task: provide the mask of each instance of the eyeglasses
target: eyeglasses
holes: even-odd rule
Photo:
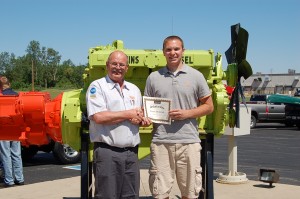
[[[112,62],[112,63],[109,64],[112,65],[114,67],[120,66],[118,67],[123,68],[128,65],[123,63]]]

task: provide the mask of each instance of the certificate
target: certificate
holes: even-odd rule
[[[150,97],[143,96],[143,102],[144,112],[144,116],[150,118],[154,123],[171,124],[171,119],[169,115],[169,113],[171,106],[171,99],[164,98],[160,98]]]

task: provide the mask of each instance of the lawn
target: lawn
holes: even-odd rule
[[[50,88],[52,89],[47,89],[39,91],[34,91],[37,92],[46,92],[50,94],[51,98],[52,99],[53,99],[61,93],[64,92],[72,90],[77,90],[75,89],[69,89],[61,90],[63,89]],[[17,90],[17,92],[29,92],[31,91],[25,90]]]
[[[51,88],[51,89],[42,90],[41,92],[46,92],[50,93],[51,99],[55,98],[56,96],[63,92],[64,92],[69,90],[65,90],[55,89]]]

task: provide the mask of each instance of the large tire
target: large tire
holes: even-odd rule
[[[80,152],[76,151],[69,146],[70,145],[65,144],[61,144],[57,142],[56,141],[54,146],[53,153],[53,154],[56,159],[63,164],[74,164],[79,162],[81,158]]]
[[[30,160],[37,154],[38,150],[38,146],[32,145],[33,146],[25,147],[22,146],[21,154],[22,158],[24,161],[28,161]]]
[[[293,127],[294,125],[295,124],[291,121],[286,121],[285,124],[286,127]]]
[[[250,128],[252,129],[256,127],[256,124],[257,120],[255,116],[253,115],[251,115]]]

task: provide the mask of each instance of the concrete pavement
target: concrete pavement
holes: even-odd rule
[[[214,181],[214,199],[280,199],[284,198],[289,199],[296,199],[300,198],[300,186],[289,185],[285,184],[275,183],[273,188],[269,188],[268,184],[258,181],[248,181],[248,183],[242,184],[233,185],[227,184],[221,184]],[[17,186],[9,188],[0,189],[0,198],[15,199],[80,199],[80,176],[68,178],[58,180],[42,182],[38,183],[21,186]],[[141,169],[141,178],[140,199],[148,199],[152,198],[149,190],[148,183],[148,171],[145,169]],[[180,194],[179,190],[176,185],[173,189],[170,199],[171,198],[177,199],[180,198]]]

